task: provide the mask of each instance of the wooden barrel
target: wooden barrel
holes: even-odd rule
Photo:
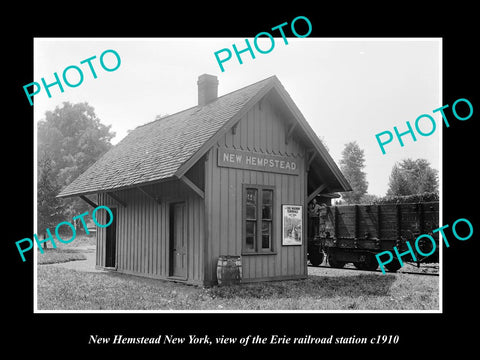
[[[218,258],[217,265],[217,278],[219,286],[226,286],[230,285],[239,284],[242,277],[242,271],[241,256],[223,255]]]

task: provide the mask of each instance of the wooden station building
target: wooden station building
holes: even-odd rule
[[[114,212],[113,224],[97,231],[96,266],[124,273],[204,285],[217,284],[216,266],[219,255],[241,256],[243,282],[303,278],[307,277],[307,203],[318,195],[352,190],[347,181],[278,79],[274,76],[218,97],[218,79],[205,73],[198,78],[198,105],[172,115],[166,116],[136,128],[81,175],[61,191],[59,197],[79,196],[93,206],[106,205]],[[97,201],[91,198],[96,193]]]

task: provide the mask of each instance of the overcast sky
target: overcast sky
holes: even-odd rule
[[[354,39],[288,38],[289,45],[285,45],[282,38],[275,38],[275,48],[268,54],[257,53],[253,60],[248,52],[241,55],[244,62],[241,66],[233,55],[230,61],[224,63],[225,72],[221,72],[213,52],[236,44],[238,49],[244,49],[245,38],[209,38],[205,39],[167,38],[146,39],[136,38],[124,39],[112,38],[62,39],[36,38],[34,44],[34,81],[39,82],[43,76],[48,84],[54,81],[53,73],[57,72],[60,78],[66,66],[75,65],[84,70],[84,80],[80,86],[73,88],[64,85],[64,94],[55,86],[50,89],[52,97],[48,98],[44,89],[34,99],[35,120],[43,119],[46,112],[67,101],[72,103],[87,102],[94,107],[96,115],[116,133],[113,143],[117,143],[127,135],[127,131],[154,120],[157,115],[172,114],[197,104],[197,77],[204,73],[216,75],[219,80],[219,96],[271,76],[276,75],[316,133],[325,141],[338,166],[344,144],[355,140],[365,152],[369,194],[385,195],[392,166],[399,160],[407,158],[425,158],[439,171],[441,158],[440,144],[442,124],[439,113],[432,114],[432,110],[441,106],[441,39]],[[406,130],[406,120],[414,126],[415,118],[424,113],[432,115],[437,121],[437,131],[429,137],[417,136],[416,143],[408,136],[404,137],[405,146],[401,148],[396,140],[386,146],[386,155],[382,154],[375,137],[377,133],[398,127],[400,132]],[[100,53],[108,49],[114,49],[121,57],[121,65],[115,72],[105,72],[99,64]],[[80,65],[80,61],[97,55],[92,62],[98,77],[93,79],[87,64]],[[104,60],[116,65],[112,54],[108,54]],[[429,132],[431,124],[420,125],[424,132]],[[75,82],[74,70],[68,72],[70,81]],[[270,43],[260,42],[260,48],[268,49]]]

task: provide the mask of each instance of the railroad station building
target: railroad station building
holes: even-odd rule
[[[79,196],[93,206],[104,205],[109,207],[114,215],[113,223],[107,228],[98,228],[96,243],[96,267],[124,273],[202,285],[217,284],[217,259],[223,255],[241,256],[242,282],[305,278],[307,274],[307,203],[316,196],[351,190],[350,186],[329,154],[276,76],[270,77],[222,96],[218,96],[218,81],[215,76],[204,74],[198,78],[198,105],[137,127],[88,169],[60,192],[59,197]],[[101,219],[105,224],[110,219]]]

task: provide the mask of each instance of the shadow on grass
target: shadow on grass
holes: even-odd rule
[[[215,298],[255,298],[259,299],[274,298],[310,297],[317,298],[325,298],[342,296],[355,297],[363,296],[376,297],[374,296],[382,297],[388,295],[393,282],[396,280],[395,275],[385,275],[379,276],[375,274],[362,274],[357,276],[349,276],[327,277],[311,275],[306,279],[302,280],[245,284],[227,287],[214,287],[209,290],[209,295]]]

